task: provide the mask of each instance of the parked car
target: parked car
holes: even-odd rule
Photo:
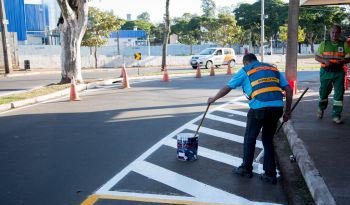
[[[193,55],[190,60],[190,63],[193,69],[197,69],[198,63],[200,67],[204,66],[208,69],[214,66],[218,67],[222,65],[227,65],[230,63],[231,67],[233,67],[236,61],[235,51],[231,48],[206,48],[197,55]]]

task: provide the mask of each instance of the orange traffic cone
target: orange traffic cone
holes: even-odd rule
[[[232,75],[231,65],[229,61],[228,63],[227,71],[226,75]]]
[[[124,65],[122,69],[123,80],[122,81],[123,88],[130,88],[130,86],[127,73],[126,71],[125,64]]]
[[[71,79],[70,95],[70,101],[79,101],[81,100],[78,95],[76,88],[76,85],[74,75]]]
[[[201,78],[200,64],[198,62],[197,66],[196,75],[195,77],[197,78]]]
[[[163,82],[169,82],[169,77],[168,72],[166,66],[163,70]]]
[[[124,77],[123,76],[123,69],[125,69],[125,64],[123,64],[122,67],[120,75],[120,78]]]
[[[211,67],[210,74],[210,76],[215,76],[215,74],[214,67]]]

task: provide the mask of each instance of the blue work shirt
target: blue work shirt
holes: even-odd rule
[[[251,95],[252,91],[251,83],[250,82],[247,74],[244,69],[249,70],[260,66],[264,63],[262,63],[258,61],[255,61],[245,66],[238,71],[228,83],[227,86],[232,89],[234,89],[241,86],[246,94],[249,96]],[[248,102],[250,108],[255,109],[257,109],[267,107],[282,107],[285,105],[284,104],[283,100],[265,101],[260,101],[254,98]],[[279,84],[281,88],[285,88],[284,87],[289,85],[289,84],[283,75],[280,75],[280,80]]]

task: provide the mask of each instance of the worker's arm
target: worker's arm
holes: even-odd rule
[[[227,86],[225,86],[219,90],[217,94],[213,97],[208,98],[208,104],[214,103],[217,100],[222,97],[223,97],[231,91],[232,89],[226,85]]]

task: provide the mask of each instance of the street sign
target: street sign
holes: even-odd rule
[[[141,60],[141,53],[140,52],[136,52],[134,55],[135,60]]]

